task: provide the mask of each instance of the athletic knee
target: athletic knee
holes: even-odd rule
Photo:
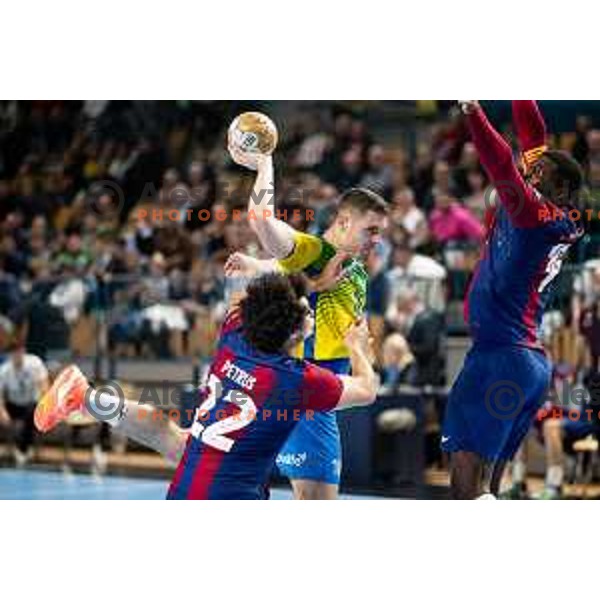
[[[337,486],[330,484],[315,482],[301,481],[296,481],[292,483],[295,499],[300,500],[322,500],[335,499],[337,496]]]

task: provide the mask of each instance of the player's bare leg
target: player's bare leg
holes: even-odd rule
[[[338,496],[338,487],[336,484],[332,484],[310,480],[299,479],[291,481],[294,497],[297,500],[335,500]]]
[[[471,500],[491,493],[492,470],[486,463],[482,457],[475,453],[463,451],[452,452],[450,459],[451,494],[453,499],[458,499]]]
[[[160,411],[146,405],[114,395],[97,392],[91,388],[85,376],[74,364],[62,371],[37,406],[34,418],[36,426],[41,432],[47,432],[76,412],[86,412],[95,417],[98,421],[107,423],[121,434],[165,456],[170,462],[177,463],[181,457],[187,440],[187,434]],[[102,419],[97,415],[108,415]]]
[[[543,491],[534,495],[534,499],[555,499],[560,497],[564,478],[564,450],[563,443],[562,424],[559,419],[546,419],[543,423],[543,434],[546,458],[546,468],[545,485]]]

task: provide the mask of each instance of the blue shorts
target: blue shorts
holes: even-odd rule
[[[561,420],[562,429],[568,441],[576,441],[584,438],[590,435],[598,435],[600,432],[600,424],[596,421],[589,420],[584,413],[580,413],[580,419],[574,420],[567,418]]]
[[[309,420],[306,415],[295,427],[277,457],[276,464],[281,474],[291,480],[303,479],[339,485],[341,469],[341,448],[338,425],[335,412],[314,412]]]
[[[512,459],[528,431],[539,408],[543,403],[551,380],[551,364],[541,351],[520,346],[496,346],[485,344],[475,344],[468,352],[462,369],[449,395],[442,433],[442,450],[446,452],[466,451],[476,453],[489,462],[504,461]]]

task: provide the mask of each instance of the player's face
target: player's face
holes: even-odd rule
[[[387,217],[383,216],[372,211],[362,214],[357,211],[353,211],[343,215],[340,225],[342,231],[340,248],[352,254],[366,258],[369,254],[381,240],[383,233],[387,227]]]

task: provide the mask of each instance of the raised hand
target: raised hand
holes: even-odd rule
[[[479,101],[475,100],[459,100],[458,103],[462,112],[465,114],[469,114],[476,111],[479,107]]]
[[[227,278],[233,278],[242,277],[244,278],[253,277],[258,274],[257,259],[254,258],[239,252],[235,252],[229,256],[224,266],[224,273]]]
[[[333,289],[344,276],[343,262],[350,258],[350,254],[342,251],[339,251],[327,264],[321,273],[317,277],[307,278],[310,288],[312,292],[319,292]]]
[[[346,345],[350,350],[354,349],[359,351],[366,356],[370,358],[373,354],[373,339],[371,335],[365,318],[363,317],[353,324],[346,333],[344,339]]]

